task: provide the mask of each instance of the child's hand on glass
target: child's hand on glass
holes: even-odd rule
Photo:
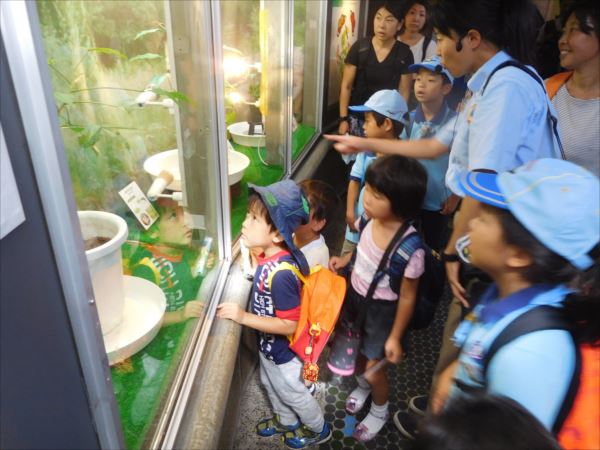
[[[182,310],[183,320],[186,320],[190,318],[194,318],[201,317],[203,313],[204,309],[204,303],[200,301],[188,301]]]
[[[217,317],[223,319],[229,319],[234,321],[240,324],[242,323],[245,312],[237,303],[228,302],[218,305],[217,310]]]
[[[403,354],[403,350],[399,339],[391,336],[386,340],[384,347],[385,355],[389,362],[393,364],[397,364],[401,361]]]

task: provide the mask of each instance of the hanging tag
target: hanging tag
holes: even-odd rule
[[[158,218],[159,214],[142,191],[135,181],[133,181],[118,193],[133,213],[143,228],[147,230]]]

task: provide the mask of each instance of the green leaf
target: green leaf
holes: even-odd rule
[[[152,53],[145,53],[147,54],[137,55],[128,60],[131,62],[139,60],[146,60],[157,59],[162,58],[162,56],[158,54]]]
[[[142,37],[146,35],[154,33],[160,31],[162,31],[161,28],[154,28],[150,29],[147,29],[140,32],[135,36],[134,40],[137,40]]]
[[[154,88],[153,91],[159,95],[162,95],[167,97],[175,101],[176,102],[184,102],[190,104],[191,100],[185,95],[177,91],[167,91],[163,89],[159,88]]]
[[[109,48],[90,48],[89,51],[98,53],[107,54],[113,55],[123,59],[127,59],[127,56],[123,53],[115,49]]]
[[[76,98],[72,94],[64,92],[56,91],[54,91],[54,95],[55,99],[58,103],[69,104],[73,103],[74,102]]]
[[[85,128],[85,132],[81,134],[78,140],[79,144],[84,148],[90,148],[94,146],[98,141],[100,137],[100,132],[102,131],[102,127],[97,125],[90,125]]]
[[[150,81],[149,84],[155,86],[160,86],[168,76],[165,72],[164,74],[158,74],[154,76],[153,77]]]

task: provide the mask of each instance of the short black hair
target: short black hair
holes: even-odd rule
[[[501,396],[483,393],[478,393],[467,396],[458,396],[450,400],[445,410],[439,415],[430,415],[419,424],[419,431],[413,444],[409,448],[413,450],[485,449],[538,450],[557,450],[561,448],[550,432],[527,410],[514,400]]]
[[[415,159],[397,155],[388,155],[377,158],[367,169],[365,177],[366,182],[374,189],[388,198],[390,202],[392,211],[396,217],[406,220],[416,217],[420,210],[425,196],[427,185],[427,174],[423,166]]]
[[[397,139],[404,129],[404,124],[396,120],[390,118],[378,112],[374,111],[367,111],[373,114],[376,123],[380,128],[386,119],[388,119],[392,122],[394,135]]]
[[[600,43],[600,32],[599,28],[600,24],[600,7],[596,1],[584,0],[582,1],[575,1],[569,5],[569,6],[562,15],[562,20],[563,28],[571,14],[574,14],[578,21],[581,31],[590,36],[594,31],[598,40]],[[587,24],[589,19],[592,23],[591,26]]]
[[[339,200],[338,196],[332,186],[325,182],[320,180],[303,180],[299,185],[307,199],[314,218],[318,220],[326,220],[325,228],[330,221],[335,210]]]
[[[535,60],[535,43],[538,30],[543,23],[543,19],[534,4],[529,0],[439,0],[432,10],[432,21],[436,30],[447,36],[451,36],[451,31],[455,32],[460,39],[466,36],[469,30],[473,29],[478,31],[484,39],[496,45],[500,50],[504,50],[517,60],[524,64],[532,64]]]
[[[482,204],[482,208],[498,217],[506,243],[520,248],[527,252],[533,259],[533,264],[523,270],[523,277],[528,281],[535,284],[542,283],[546,283],[554,285],[573,281],[579,272],[568,260],[549,249],[544,245],[519,222],[509,210],[499,208],[486,204]]]
[[[402,6],[401,2],[397,1],[383,1],[378,3],[374,9],[373,18],[379,10],[383,8],[389,12],[399,21],[403,20],[402,10]]]

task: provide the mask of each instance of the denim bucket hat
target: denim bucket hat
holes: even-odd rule
[[[266,186],[248,185],[250,195],[253,191],[260,196],[268,211],[269,215],[275,226],[283,238],[292,255],[297,262],[303,275],[308,275],[310,271],[308,264],[304,255],[295,245],[293,239],[293,233],[299,226],[308,222],[309,218],[309,205],[300,188],[293,180],[285,180]]]
[[[420,63],[416,63],[409,66],[409,72],[418,72],[419,69],[425,69],[434,73],[437,73],[445,76],[452,85],[454,78],[446,68],[442,65],[440,57],[435,55],[425,60]]]
[[[349,106],[349,110],[357,112],[370,112],[374,111],[388,118],[402,123],[406,126],[408,123],[404,116],[408,111],[408,107],[404,99],[398,91],[385,89],[376,92],[366,101],[364,105],[356,106]]]
[[[499,174],[476,172],[469,172],[462,177],[461,185],[467,195],[481,202],[500,208],[509,210],[521,224],[545,246],[569,261],[578,269],[585,270],[593,265],[600,238],[600,182],[595,175],[583,168],[570,162],[558,159],[540,159],[526,164],[512,171]]]

